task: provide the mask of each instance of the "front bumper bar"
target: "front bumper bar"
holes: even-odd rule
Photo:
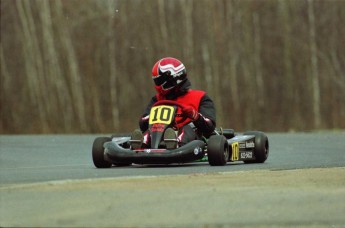
[[[148,164],[160,164],[181,163],[185,163],[193,161],[198,160],[204,157],[206,144],[200,140],[195,140],[187,144],[176,149],[171,150],[167,150],[163,152],[151,152],[150,149],[144,150],[139,152],[137,151],[124,148],[114,142],[108,142],[104,144],[105,151],[104,154],[105,160],[114,163],[125,163]]]

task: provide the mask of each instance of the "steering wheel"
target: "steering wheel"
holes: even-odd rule
[[[153,106],[164,105],[171,105],[180,107],[182,110],[184,107],[185,106],[181,104],[176,101],[168,100],[159,100],[161,101],[157,101]],[[176,114],[179,115],[181,117],[183,117],[178,121],[176,121],[176,124],[179,124],[184,122],[184,121],[188,118],[182,115],[184,114]]]

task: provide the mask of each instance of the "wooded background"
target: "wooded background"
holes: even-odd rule
[[[345,1],[337,0],[97,0],[1,0],[1,36],[0,53],[1,59],[0,134],[55,133],[112,133],[129,132],[138,127],[138,119],[154,92],[151,71],[153,64],[162,57],[170,56],[180,59],[186,66],[189,78],[195,89],[206,90],[216,104],[218,121],[216,125],[243,131],[256,129],[266,131],[304,131],[324,129],[345,129]]]

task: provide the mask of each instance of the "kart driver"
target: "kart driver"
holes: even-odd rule
[[[196,90],[191,90],[191,83],[188,79],[186,69],[183,63],[177,59],[169,57],[165,57],[154,64],[152,71],[152,78],[154,82],[157,93],[149,102],[139,122],[140,129],[135,130],[132,134],[131,141],[131,145],[133,149],[148,148],[150,144],[150,135],[148,130],[149,124],[149,115],[151,108],[157,101],[164,100],[169,100],[176,101],[184,107],[179,109],[183,116],[188,118],[186,120],[176,126],[176,129],[168,128],[164,134],[164,139],[167,149],[174,149],[191,141],[199,138],[203,136],[208,137],[214,132],[216,124],[216,113],[213,101],[211,99],[204,91]]]

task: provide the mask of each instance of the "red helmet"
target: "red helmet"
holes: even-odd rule
[[[185,80],[186,80],[187,76],[186,69],[183,63],[177,59],[169,57],[167,57],[162,59],[155,63],[152,70],[152,77],[155,84],[155,88],[159,94],[164,95],[166,95],[178,85]]]

